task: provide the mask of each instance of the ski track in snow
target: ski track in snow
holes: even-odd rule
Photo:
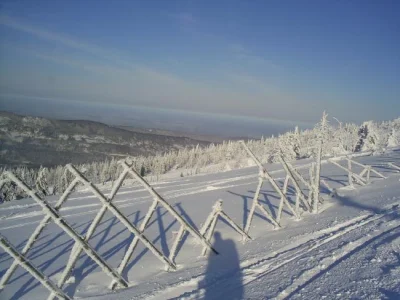
[[[168,191],[162,194],[167,198],[172,199],[183,196],[192,195],[213,190],[221,190],[229,188],[252,184],[254,180],[239,184],[222,185],[225,184],[237,181],[246,180],[257,178],[257,175],[248,175],[220,180],[215,180],[207,182],[205,184],[185,189],[179,189]],[[149,195],[139,197],[135,197],[133,202],[132,199],[118,200],[113,201],[114,204],[118,204],[118,208],[123,208],[133,206],[147,202],[152,197]],[[44,215],[42,210],[24,213],[14,213],[1,217],[0,221],[16,219],[24,219]],[[84,204],[67,207],[63,207],[58,211],[63,212],[74,210],[80,210],[91,207],[101,207],[103,204],[99,201],[98,203]],[[40,222],[40,220],[32,222],[23,223],[16,225],[0,227],[0,230],[10,229],[38,223]],[[98,212],[98,208],[94,210],[87,210],[86,212],[63,215],[64,217],[75,216],[80,216],[88,214],[94,214]],[[95,194],[89,196],[70,198],[67,200],[67,204],[71,200],[82,200],[90,198],[96,198]],[[28,204],[26,205],[12,206],[16,209],[35,207],[35,206],[39,207],[39,204]],[[118,192],[118,195],[125,194],[131,194],[135,192],[147,191],[145,189],[135,190],[122,192]],[[9,210],[13,207],[8,207],[4,210]],[[285,178],[276,178],[276,180],[281,180]],[[280,172],[284,170],[279,170],[276,172]]]
[[[388,215],[400,212],[400,202],[389,205],[394,207],[386,210],[379,214],[371,214],[360,216],[331,227],[310,234],[306,237],[301,238],[295,242],[260,259],[256,259],[244,261],[240,264],[240,271],[243,276],[243,286],[250,284],[288,264],[306,255],[316,249],[355,230],[366,226],[369,224],[388,217]],[[356,248],[382,233],[380,230],[375,233],[369,234],[355,241],[351,241],[342,248],[339,253],[334,256],[330,255],[320,261],[318,266],[309,270],[304,273],[280,294],[275,296],[278,299],[285,299],[292,295],[299,287],[308,281],[322,270],[327,268],[341,258]],[[190,290],[191,288],[198,286],[200,282],[204,279],[204,274],[185,281],[181,281],[169,287],[162,290],[160,294],[142,295],[139,298],[154,299],[162,299],[162,294],[174,294],[179,293],[186,289],[189,290],[169,299],[201,299],[204,295],[204,289],[200,289]],[[229,278],[225,280],[217,280],[213,284],[206,287],[207,289],[215,287],[215,299],[223,297],[225,292],[237,288],[234,286],[229,286]],[[391,222],[388,231],[400,225],[400,220],[396,219]]]
[[[190,187],[187,189],[181,189],[181,188],[166,192],[161,194],[170,198],[175,198],[181,196],[194,194],[204,192],[210,190],[209,187],[212,186],[212,189],[222,189],[232,187],[237,185],[219,186],[220,185],[237,181],[255,179],[253,178],[258,178],[258,174],[249,174],[251,175],[246,175],[213,180],[205,182],[201,186]],[[124,186],[118,191],[118,195],[129,194],[139,192],[144,192],[147,190],[136,185],[130,187]],[[23,209],[34,207],[40,207],[40,205],[36,203],[30,203],[32,204],[14,205],[6,207],[0,207],[0,211]],[[68,202],[90,199],[91,198],[98,198],[94,195],[84,195],[86,196],[69,197],[67,201]],[[153,186],[158,192],[169,187],[158,186],[162,184],[169,184],[177,181],[172,181],[170,182],[165,182],[153,184]],[[85,205],[77,205],[69,208],[61,208],[60,212],[71,209],[78,209],[91,206]],[[143,203],[141,200],[152,198],[149,196],[142,197],[135,197],[135,201],[134,204]],[[174,184],[174,187],[182,187],[197,184],[193,182],[178,184]],[[38,211],[39,214],[33,214],[33,212],[25,215],[23,213],[17,214],[21,217],[29,217],[38,215],[43,211]],[[285,171],[282,167],[281,169],[270,171],[269,174],[276,174]],[[310,167],[309,162],[296,168],[298,170]],[[133,200],[130,199],[128,200],[121,200],[113,201],[114,204],[122,203]],[[79,190],[80,193],[84,192],[88,192],[86,188]],[[252,180],[247,183],[241,184],[242,185],[255,183]],[[57,202],[57,200],[52,200],[48,202],[53,204]],[[101,204],[92,204],[92,206],[101,206]],[[275,178],[275,180],[281,180],[285,178]],[[7,217],[3,216],[0,219],[8,219]],[[120,191],[123,189],[130,189],[127,191]],[[105,196],[110,195],[102,191]],[[15,214],[10,217],[18,217]],[[110,192],[111,189],[105,189]]]
[[[171,199],[187,195],[192,195],[213,190],[224,189],[239,186],[253,184],[253,179],[258,178],[258,174],[251,174],[240,176],[213,180],[205,182],[201,185],[184,189],[179,188],[174,190],[168,191],[164,193],[160,192],[161,195],[169,199]],[[0,222],[4,220],[21,219],[30,218],[43,215],[43,211],[41,210],[26,213],[22,212],[14,212],[7,215],[0,216]],[[140,197],[135,197],[133,202],[132,199],[120,200],[114,200],[113,204],[124,204],[122,205],[118,205],[119,209],[144,203],[152,197],[149,195]],[[120,188],[117,194],[119,195],[130,194],[140,192],[144,192],[147,190],[139,186],[135,185],[130,187],[125,186]],[[79,210],[91,207],[100,207],[103,205],[100,202],[96,203],[80,205],[76,205],[69,207],[63,207],[58,211],[63,212],[71,210]],[[9,206],[4,208],[0,207],[0,211],[14,210],[19,210],[34,207],[40,208],[40,205],[36,203],[29,203],[31,204]],[[75,197],[70,197],[64,205],[69,204],[74,201],[80,201],[93,198],[94,199],[98,198],[94,194]],[[10,226],[0,227],[0,230],[10,229],[32,224],[39,223],[40,220],[36,221],[30,222]],[[161,191],[166,188],[161,185],[163,185],[177,182],[178,181],[168,181],[164,182],[160,182],[152,185],[159,191]],[[98,209],[76,214],[64,215],[66,217],[78,215],[81,216],[87,214],[96,214]],[[298,171],[310,167],[311,163],[306,163],[295,167]],[[242,180],[249,180],[249,182],[238,184],[234,184],[222,186],[224,184]],[[272,175],[284,172],[284,168],[281,168],[268,172]],[[179,184],[174,184],[174,187],[182,187],[196,184],[192,182]],[[109,196],[109,195],[111,189],[106,189],[109,193],[105,193],[102,191],[105,196]],[[52,200],[48,202],[54,205],[58,200]],[[361,154],[357,155],[351,155],[348,157],[355,157],[364,155],[366,154]],[[87,192],[86,188],[79,190],[79,192]],[[324,164],[328,163],[327,159],[320,162]],[[273,178],[276,180],[281,180],[285,178]],[[120,191],[123,189],[130,189],[127,191]],[[126,202],[130,203],[124,205]]]

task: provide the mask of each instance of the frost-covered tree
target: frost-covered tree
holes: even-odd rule
[[[333,156],[353,152],[368,150],[376,152],[384,151],[388,147],[400,145],[400,118],[392,121],[379,123],[371,121],[365,122],[360,126],[353,124],[343,124],[339,121],[339,126],[332,126],[328,120],[328,115],[324,113],[320,122],[313,129],[299,130],[297,127],[294,131],[283,134],[278,137],[272,136],[268,138],[262,137],[258,140],[246,140],[248,146],[260,160],[263,163],[276,162],[279,148],[289,160],[316,156],[320,141],[323,141],[323,155]],[[229,141],[218,144],[211,144],[207,147],[184,148],[174,152],[160,153],[154,156],[140,156],[132,158],[132,166],[142,175],[157,178],[161,175],[171,170],[179,170],[179,174],[195,174],[209,170],[217,171],[253,165],[254,163],[240,143],[236,141]],[[23,180],[27,185],[35,189],[39,186],[49,194],[61,194],[73,179],[71,174],[61,166],[46,169],[29,169],[25,167],[17,167],[10,170]],[[115,181],[123,170],[115,158],[101,162],[96,162],[78,165],[78,169],[83,172],[85,177],[95,184],[101,184],[110,181]],[[26,196],[23,191],[14,185],[8,184],[2,189],[3,199],[11,200]],[[210,169],[213,164],[217,166]],[[5,172],[4,167],[0,172]]]
[[[359,139],[358,132],[359,129],[357,125],[353,124],[345,124],[342,129],[340,141],[339,142],[341,143],[343,150],[344,148],[345,153],[349,153],[354,152],[356,151],[356,147],[358,143]]]
[[[38,175],[36,179],[36,191],[40,194],[44,196],[45,196],[49,195],[48,182],[49,182],[48,175],[48,169],[41,166],[38,172]],[[22,178],[25,176],[21,176]]]
[[[388,146],[390,147],[394,147],[400,145],[400,118],[393,120],[390,124],[391,131],[390,135],[388,139]]]
[[[373,121],[368,121],[363,123],[363,125],[366,130],[366,135],[363,146],[362,150],[370,150],[375,152],[379,152],[384,151],[388,144],[389,137],[391,133],[391,129],[389,127],[389,122],[383,122],[380,124],[378,124]]]

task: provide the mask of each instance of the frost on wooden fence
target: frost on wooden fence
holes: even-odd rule
[[[244,230],[247,234],[249,232],[252,220],[256,209],[258,208],[265,216],[276,228],[280,228],[280,220],[282,211],[285,204],[292,214],[297,218],[299,218],[299,215],[291,205],[283,191],[257,158],[252,151],[248,148],[246,144],[242,141],[243,146],[249,155],[257,165],[259,168],[259,180],[250,211]],[[280,202],[278,212],[276,219],[273,217],[271,212],[267,211],[263,205],[258,200],[260,192],[264,182],[268,182],[270,184],[280,197]]]
[[[102,204],[101,208],[95,217],[88,229],[85,236],[85,241],[90,239],[105,213],[108,210],[133,234],[161,261],[169,267],[175,269],[175,264],[168,259],[162,252],[155,247],[143,233],[143,230],[138,229],[130,222],[126,216],[122,214],[116,206],[112,202],[128,173],[128,171],[124,170],[119,177],[113,187],[110,196],[108,197],[101,193],[96,186],[89,181],[72,165],[67,165],[67,169],[75,176],[75,180],[77,180],[86,187],[99,199]],[[70,273],[78,259],[83,248],[79,245],[75,244],[72,250],[66,267],[59,281],[62,286],[65,283]],[[121,264],[116,271],[121,275],[125,265],[121,268]],[[119,281],[113,279],[112,286],[121,285]]]
[[[70,299],[62,290],[76,264],[81,253],[85,252],[111,279],[110,288],[125,287],[129,284],[121,275],[130,259],[139,241],[143,243],[158,259],[164,263],[167,269],[176,269],[175,258],[177,254],[177,250],[185,234],[191,234],[203,247],[203,255],[209,250],[217,254],[216,250],[211,246],[210,241],[219,218],[223,219],[242,235],[243,239],[251,239],[248,235],[255,210],[259,209],[275,227],[279,229],[283,209],[285,205],[295,218],[300,218],[301,214],[300,208],[312,212],[317,212],[319,203],[323,201],[319,191],[320,183],[326,186],[331,193],[336,193],[325,181],[320,179],[321,161],[321,146],[319,149],[316,163],[311,163],[309,180],[305,179],[300,172],[281,156],[277,157],[287,174],[281,189],[271,175],[247,146],[242,143],[247,152],[259,168],[259,174],[258,183],[249,216],[243,230],[222,210],[222,200],[217,201],[201,230],[197,231],[160,195],[126,161],[121,161],[122,171],[112,188],[110,193],[107,197],[93,184],[89,181],[73,165],[67,165],[65,169],[73,175],[73,179],[54,206],[50,205],[16,176],[9,172],[3,173],[0,182],[0,190],[7,184],[15,184],[42,207],[44,216],[20,252],[4,238],[0,234],[0,246],[14,259],[11,265],[0,280],[0,289],[3,289],[18,266],[25,269],[51,292],[49,299],[58,298]],[[65,268],[56,284],[50,280],[27,259],[26,255],[45,228],[50,222],[54,222],[71,238],[75,241]],[[107,210],[111,212],[134,236],[118,268],[114,270],[88,243]],[[84,237],[80,236],[63,218],[58,212],[78,184],[82,184],[100,200],[102,207],[92,221]],[[153,200],[141,224],[137,227],[130,222],[112,202],[128,175],[138,182],[151,196]],[[178,222],[180,226],[168,257],[155,247],[144,234],[152,216],[159,205],[165,208]],[[361,185],[369,184],[372,174],[382,178],[387,178],[371,166],[362,164],[353,160],[349,157],[344,158],[347,162],[347,167],[340,164],[341,157],[327,160],[347,173],[349,184],[353,186],[355,182]],[[258,200],[263,183],[269,183],[280,197],[279,207],[275,218]],[[289,183],[293,185],[296,197],[294,209],[286,196]],[[392,163],[387,163],[392,169],[400,170],[399,166]],[[302,187],[308,189],[308,196]]]
[[[285,161],[282,155],[281,154],[278,158],[283,167],[287,174],[284,183],[283,191],[285,195],[287,192],[288,185],[289,181],[290,180],[294,186],[296,192],[295,209],[297,214],[300,215],[300,210],[299,212],[300,204],[300,199],[306,210],[311,211],[311,207],[310,202],[311,204],[312,199],[309,200],[302,190],[298,181],[298,178],[295,177],[295,174],[306,182],[304,178],[302,178],[300,174],[294,172],[292,167]],[[312,195],[311,190],[309,195]],[[308,186],[312,187],[311,185]]]
[[[140,241],[161,261],[165,264],[166,269],[177,269],[174,261],[177,247],[185,232],[192,234],[196,238],[206,247],[217,253],[201,234],[196,230],[173,209],[171,205],[164,200],[126,161],[120,161],[123,170],[112,189],[109,197],[104,196],[100,191],[77,170],[71,165],[66,165],[70,172],[95,195],[99,198],[103,205],[88,230],[85,239],[88,240],[94,232],[96,227],[100,222],[106,211],[109,210],[122,224],[126,226],[129,231],[135,235],[130,245],[117,269],[118,274],[122,274],[132,255],[139,241]],[[123,182],[128,175],[140,183],[150,194],[154,198],[142,222],[138,229],[111,203],[120,188]],[[181,224],[180,233],[176,238],[170,254],[168,258],[150,242],[144,234],[146,228],[158,205],[162,206]],[[71,254],[68,264],[72,269],[81,251],[78,245]],[[121,283],[114,279],[110,284],[110,289],[114,289]],[[63,276],[61,278],[65,281],[67,278],[68,269],[65,269]]]
[[[45,287],[52,293],[54,293],[58,298],[63,299],[70,299],[62,290],[58,288],[56,284],[49,279],[34,266],[25,256],[18,252],[18,250],[14,248],[11,244],[7,239],[0,235],[0,245],[4,250],[7,253],[13,258],[15,262],[26,270],[35,278]]]
[[[210,242],[216,226],[218,219],[220,218],[227,222],[234,229],[242,236],[243,241],[252,238],[241,228],[223,211],[222,206],[223,200],[218,200],[215,204],[211,213],[210,213],[200,231],[200,232],[206,239],[209,243]],[[202,253],[203,257],[207,252],[208,248],[204,246]]]
[[[284,206],[286,205],[290,212],[299,220],[301,216],[300,207],[301,204],[306,211],[317,213],[318,211],[318,204],[323,201],[319,191],[320,187],[320,175],[322,148],[322,144],[319,145],[317,156],[317,162],[312,164],[310,170],[310,181],[307,181],[292,165],[285,161],[282,155],[278,155],[278,159],[286,172],[286,176],[282,190],[259,160],[243,141],[241,143],[249,155],[259,168],[259,179],[256,191],[253,200],[252,206],[245,227],[245,232],[248,233],[250,229],[251,223],[256,209],[258,208],[265,216],[276,228],[280,228],[280,223]],[[273,217],[271,212],[267,211],[263,205],[258,200],[262,186],[266,181],[270,184],[280,197],[280,201],[276,218]],[[289,183],[289,180],[294,187],[296,193],[295,208],[292,207],[286,195]],[[306,196],[301,187],[300,182],[308,188],[309,192],[308,196]]]
[[[71,238],[75,241],[75,245],[78,245],[100,268],[105,273],[124,287],[128,287],[128,284],[117,271],[110,267],[102,257],[88,244],[86,240],[77,233],[61,216],[58,212],[61,206],[66,200],[78,181],[77,179],[73,180],[56,204],[54,208],[40,197],[23,182],[13,174],[7,171],[5,174],[6,179],[1,183],[0,187],[1,189],[6,182],[13,182],[37,203],[40,205],[45,216],[35,230],[20,253],[16,252],[12,252],[12,246],[3,240],[2,245],[10,245],[6,250],[9,254],[13,253],[14,260],[12,264],[0,280],[0,288],[3,288],[10,278],[16,269],[18,265],[23,265],[36,278],[47,288],[51,290],[50,298],[54,298],[56,296],[60,296],[60,290],[62,289],[62,285],[58,284],[56,286],[42,276],[40,271],[33,272],[33,265],[26,260],[24,255],[28,252],[45,227],[52,221],[57,225]],[[64,294],[61,298],[69,299]]]
[[[384,179],[386,178],[384,175],[377,171],[369,165],[365,165],[355,161],[348,157],[344,158],[347,162],[347,167],[340,164],[334,159],[329,159],[328,161],[336,166],[341,169],[347,172],[348,182],[348,186],[349,186],[353,187],[355,182],[360,185],[363,186],[369,183],[370,183],[371,177],[370,179],[371,173],[373,173],[379,177]],[[357,166],[362,168],[361,172],[360,173],[356,173],[356,171],[352,167]]]
[[[41,206],[45,216],[28,240],[21,252],[12,252],[12,246],[5,247],[10,244],[2,240],[1,244],[8,253],[12,253],[14,260],[11,266],[0,280],[0,288],[4,287],[14,272],[18,265],[21,265],[37,278],[41,278],[41,283],[52,292],[48,299],[61,296],[60,292],[67,281],[80,256],[83,251],[97,263],[102,270],[112,278],[109,288],[113,289],[118,286],[127,287],[128,283],[121,275],[138,243],[140,241],[161,261],[165,264],[167,269],[176,269],[174,261],[179,243],[186,232],[192,235],[202,244],[204,248],[218,254],[206,238],[195,229],[185,220],[129,165],[125,162],[121,162],[123,170],[113,186],[110,194],[107,198],[96,186],[89,181],[72,165],[66,165],[67,170],[75,177],[53,208],[18,178],[11,173],[5,173],[6,179],[0,182],[0,190],[7,182],[13,182],[26,192],[29,196]],[[75,241],[66,265],[56,285],[47,280],[38,270],[32,271],[33,265],[28,262],[24,256],[32,246],[43,230],[52,220]],[[135,236],[116,271],[110,267],[102,258],[88,243],[107,210],[111,213]],[[102,206],[92,221],[84,237],[82,237],[62,218],[58,212],[61,207],[67,200],[77,184],[82,184],[90,190],[101,202]],[[144,219],[137,229],[118,209],[112,202],[123,182],[129,174],[137,181],[153,196],[153,201]],[[144,231],[158,205],[163,206],[181,225],[178,235],[175,240],[169,257],[167,257],[144,235]],[[64,299],[68,297],[63,294]]]
[[[400,171],[400,166],[397,165],[393,163],[389,162],[388,165],[390,167],[398,171]]]
[[[313,203],[312,212],[317,214],[318,210],[318,205],[320,197],[320,182],[321,166],[322,152],[323,140],[323,136],[320,137],[320,138],[317,155],[316,158],[315,171],[315,175],[312,171],[313,176],[309,176],[313,182],[312,186],[313,186],[312,194],[313,198]]]
[[[216,254],[218,254],[216,250],[212,247],[210,243],[178,213],[175,210],[171,205],[148,184],[146,180],[139,175],[127,162],[123,161],[121,163],[125,172],[129,173],[136,180],[150,193],[153,198],[153,202],[148,211],[146,215],[144,220],[142,221],[140,229],[143,231],[146,227],[156,209],[157,205],[161,205],[177,220],[180,225],[179,231],[176,237],[169,255],[168,259],[173,265],[176,254],[176,251],[178,247],[181,240],[186,232],[192,235],[196,239],[205,247],[211,250]],[[123,269],[125,265],[128,261],[138,241],[136,235],[124,257],[119,269]]]

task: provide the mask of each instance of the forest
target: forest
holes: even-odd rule
[[[322,157],[331,157],[364,151],[371,151],[376,154],[383,153],[387,148],[400,145],[400,117],[394,120],[381,122],[367,121],[359,125],[351,123],[343,123],[336,119],[328,120],[327,114],[324,113],[322,119],[313,129],[301,130],[297,127],[292,131],[287,132],[278,136],[264,137],[258,140],[249,140],[245,141],[248,146],[263,163],[275,163],[280,153],[288,160],[296,160],[315,156],[320,142],[322,141]],[[207,146],[186,147],[177,151],[170,151],[160,155],[128,157],[126,158],[141,175],[146,177],[149,182],[158,181],[163,174],[174,172],[179,176],[184,177],[197,174],[224,171],[251,166],[255,163],[248,157],[245,150],[239,141],[224,141],[224,142]],[[61,194],[72,180],[72,175],[67,172],[64,165],[51,168],[42,167],[38,170],[25,167],[9,168],[5,167],[0,169],[0,175],[9,170],[43,196]],[[117,159],[108,159],[103,161],[75,165],[91,183],[103,185],[117,179],[121,170]],[[22,190],[10,183],[6,183],[2,190],[1,201],[9,201],[22,198],[26,196]]]

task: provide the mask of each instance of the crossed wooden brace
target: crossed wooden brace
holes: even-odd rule
[[[21,188],[41,206],[45,216],[28,240],[21,252],[16,256],[20,259],[15,258],[15,251],[9,250],[14,248],[4,245],[11,245],[4,239],[2,239],[1,245],[10,251],[7,252],[13,254],[14,260],[12,264],[0,281],[0,288],[3,288],[19,264],[32,274],[32,263],[21,263],[28,261],[25,256],[47,224],[53,221],[75,241],[74,246],[70,254],[66,267],[58,281],[57,285],[53,284],[50,280],[40,280],[43,285],[51,291],[51,293],[48,299],[54,299],[54,297],[69,298],[61,290],[68,278],[80,255],[83,251],[96,262],[103,271],[113,279],[109,287],[113,289],[118,285],[123,287],[127,287],[128,283],[121,275],[133,252],[139,240],[143,242],[148,249],[159,259],[166,264],[168,269],[176,269],[176,265],[173,261],[176,254],[176,250],[184,232],[188,232],[201,242],[205,248],[209,249],[218,255],[218,253],[204,237],[185,220],[132,168],[126,162],[122,162],[123,171],[113,187],[109,197],[105,196],[72,165],[67,165],[67,168],[75,177],[57,202],[54,208],[41,198],[23,182],[13,174],[8,172],[5,174],[7,179],[0,182],[0,189],[9,181],[15,182]],[[102,258],[88,243],[96,228],[107,210],[108,210],[135,236],[116,271],[106,263]],[[58,212],[62,205],[78,183],[85,185],[101,201],[103,205],[93,220],[86,233],[85,237],[81,237],[60,215]],[[154,200],[138,230],[118,209],[112,202],[123,182],[128,173],[141,183],[144,188],[152,195]],[[152,244],[143,233],[158,204],[160,204],[177,219],[177,221],[181,224],[180,233],[174,242],[173,248],[169,257],[167,257]],[[36,269],[34,273],[35,278],[46,278]]]

